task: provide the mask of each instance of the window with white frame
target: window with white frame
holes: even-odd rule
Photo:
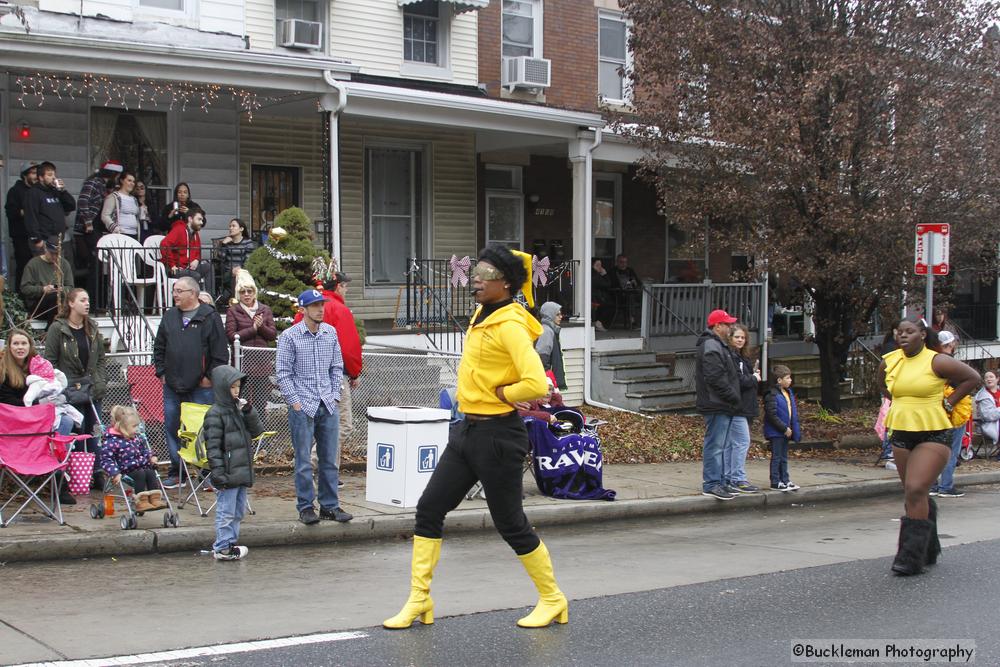
[[[503,0],[502,11],[502,56],[507,57],[525,56],[534,57],[542,57],[542,5],[541,0]]]
[[[444,65],[444,53],[446,30],[446,21],[442,19],[443,4],[437,0],[423,0],[403,6],[403,60],[408,62],[434,66]]]
[[[599,20],[599,93],[604,100],[612,102],[624,102],[629,99],[626,80],[624,74],[629,67],[628,36],[629,31],[627,23],[621,14],[601,12]]]
[[[181,12],[185,11],[185,0],[138,0],[138,4],[140,8],[173,11]]]
[[[424,150],[420,148],[385,146],[369,146],[366,150],[366,193],[367,281],[369,285],[390,285],[403,283],[408,259],[424,253],[424,217],[425,189]]]
[[[593,257],[611,260],[617,255],[620,244],[622,193],[622,183],[620,174],[594,174],[593,203]]]
[[[275,11],[277,34],[281,35],[283,21],[291,19],[320,23],[324,23],[324,14],[323,5],[317,0],[275,0]]]
[[[500,243],[512,248],[522,247],[524,202],[522,188],[522,170],[520,166],[488,165],[485,170],[484,179],[486,202],[486,243]]]

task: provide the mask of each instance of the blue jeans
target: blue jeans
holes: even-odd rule
[[[749,422],[747,418],[742,416],[735,416],[732,421],[723,455],[723,478],[725,484],[733,486],[741,482],[748,482],[747,475],[745,469],[745,463],[751,441],[750,435]]]
[[[178,450],[180,446],[178,435],[180,424],[181,402],[190,402],[210,405],[214,403],[214,393],[211,387],[199,387],[188,393],[177,393],[165,383],[163,389],[164,413],[164,425],[169,453],[170,465],[169,476],[175,477],[179,475],[180,467]]]
[[[779,483],[783,483],[787,484],[789,482],[788,467],[788,439],[784,436],[769,438],[771,449],[770,472],[770,485],[775,488]]]
[[[942,472],[936,484],[932,486],[931,491],[949,491],[953,490],[954,486],[953,476],[961,449],[963,437],[965,432],[965,426],[954,428],[952,433],[951,452],[948,463]]]
[[[58,427],[56,429],[57,434],[62,435],[70,435],[75,425],[71,417],[67,415],[63,415],[58,419],[60,419]]]
[[[216,537],[213,546],[213,550],[218,552],[227,550],[230,546],[237,544],[239,536],[240,525],[245,513],[247,502],[247,488],[240,487],[217,490],[217,502],[215,510],[215,523]]]
[[[707,414],[703,416],[706,424],[706,431],[703,444],[703,491],[708,491],[714,486],[723,484],[724,468],[724,452],[734,417],[730,415],[720,414]]]
[[[312,444],[315,439],[318,462],[318,491],[320,508],[331,510],[339,506],[338,489],[339,469],[337,460],[339,416],[335,410],[332,414],[321,401],[315,416],[311,417],[301,410],[297,411],[289,409],[288,416],[294,453],[295,469],[295,482],[298,512],[313,506],[316,495],[313,483],[313,469],[311,461]]]
[[[886,434],[883,439],[880,460],[887,460],[894,459],[894,456],[890,442],[889,432],[886,430]]]

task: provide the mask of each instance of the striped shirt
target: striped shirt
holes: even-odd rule
[[[336,331],[333,327],[322,322],[316,334],[311,333],[303,321],[286,330],[279,336],[277,344],[276,374],[279,388],[289,406],[300,402],[306,415],[314,418],[321,401],[331,414],[336,414],[343,374],[343,359]]]

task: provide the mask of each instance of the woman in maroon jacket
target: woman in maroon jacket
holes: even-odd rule
[[[273,313],[269,307],[258,300],[256,284],[248,271],[241,269],[237,274],[235,289],[238,301],[227,310],[225,325],[227,337],[231,345],[239,335],[241,348],[263,348],[272,346],[277,337],[277,333]],[[273,371],[273,354],[265,354],[251,350],[241,353],[241,370],[247,374],[246,381],[251,402],[262,416],[271,390],[269,378]]]

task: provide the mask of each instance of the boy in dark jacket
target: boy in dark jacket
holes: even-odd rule
[[[263,432],[261,421],[255,409],[244,399],[240,398],[241,383],[247,375],[226,364],[212,370],[212,384],[215,395],[215,402],[206,414],[203,425],[203,435],[213,483],[217,490],[217,500],[215,526],[216,534],[213,550],[215,560],[240,560],[248,554],[248,547],[237,545],[240,526],[247,504],[247,488],[253,486],[253,440]]]
[[[801,487],[789,481],[788,470],[788,446],[790,440],[797,442],[802,440],[795,396],[791,390],[792,376],[790,369],[783,365],[776,365],[771,369],[776,379],[776,385],[767,392],[764,399],[765,414],[764,425],[764,436],[769,440],[771,448],[770,477],[770,488],[783,492],[797,490]]]

